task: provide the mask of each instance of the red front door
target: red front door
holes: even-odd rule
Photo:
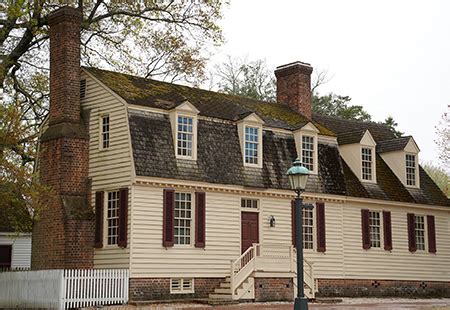
[[[252,212],[241,212],[241,249],[242,253],[246,251],[253,243],[258,243],[259,241],[258,215],[258,213]]]

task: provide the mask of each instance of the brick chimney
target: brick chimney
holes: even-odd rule
[[[286,104],[295,110],[299,112],[311,120],[312,114],[312,105],[311,82],[311,74],[313,70],[310,64],[298,61],[293,63],[288,64],[277,67],[275,71],[275,75],[277,79],[277,102]]]
[[[50,42],[50,103],[48,127],[42,134],[40,139],[39,166],[39,173],[41,182],[50,187],[54,193],[52,201],[42,212],[40,217],[33,227],[32,250],[32,269],[78,268],[89,268],[93,266],[93,251],[94,229],[93,213],[88,202],[88,136],[81,115],[79,86],[80,76],[80,36],[82,16],[79,10],[66,6],[51,13],[48,17]]]

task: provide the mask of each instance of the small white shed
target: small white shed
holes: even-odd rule
[[[0,232],[0,269],[27,269],[31,267],[31,233],[23,233],[19,234],[11,232]]]

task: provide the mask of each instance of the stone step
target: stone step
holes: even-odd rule
[[[230,288],[231,286],[230,282],[221,282],[220,285],[221,288]]]
[[[229,288],[216,288],[214,292],[214,293],[221,294],[230,294],[231,296],[231,289]]]
[[[230,294],[222,294],[212,293],[210,294],[209,295],[209,299],[224,300],[232,300],[231,292]]]

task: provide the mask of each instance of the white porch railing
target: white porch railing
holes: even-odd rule
[[[44,308],[61,309],[118,304],[122,304],[128,302],[129,275],[128,270],[122,269],[80,269],[78,270],[50,270],[15,272],[6,272],[0,273],[0,307],[17,308]]]
[[[292,273],[295,284],[296,280],[296,253],[294,247],[290,245],[276,244],[253,244],[253,246],[249,247],[239,258],[231,262],[230,283],[232,298],[235,300],[239,299],[238,290],[243,283],[255,272],[259,271],[266,272],[288,272]],[[304,284],[310,290],[305,292],[309,298],[315,298],[316,289],[313,263],[304,260]]]

